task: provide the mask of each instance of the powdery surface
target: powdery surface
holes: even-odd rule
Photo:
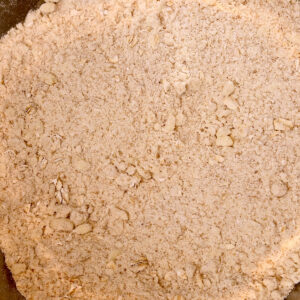
[[[300,119],[299,106],[300,85],[299,81],[300,9],[298,1],[207,1],[129,1],[63,0],[58,4],[41,7],[40,11],[30,14],[25,23],[12,30],[0,41],[0,139],[0,243],[20,291],[29,299],[283,299],[300,279],[299,130]]]

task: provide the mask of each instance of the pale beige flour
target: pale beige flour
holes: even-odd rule
[[[299,130],[300,116],[299,50],[300,46],[300,9],[298,1],[274,0],[270,1],[192,0],[173,1],[145,0],[63,0],[50,2],[28,16],[24,24],[10,31],[0,42],[0,243],[19,289],[29,299],[250,299],[279,300],[285,297],[300,278]]]

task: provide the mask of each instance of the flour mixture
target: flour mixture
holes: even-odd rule
[[[276,300],[283,299],[300,279],[300,189],[299,185],[300,165],[299,152],[300,96],[299,67],[300,47],[300,5],[298,1],[220,0],[193,0],[171,1],[147,0],[52,0],[28,15],[25,23],[10,31],[0,42],[0,244],[18,287],[27,299],[197,299]]]

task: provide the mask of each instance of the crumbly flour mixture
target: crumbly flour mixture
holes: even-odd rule
[[[29,299],[148,299],[279,300],[285,297],[300,278],[300,182],[300,111],[300,65],[300,5],[298,1],[222,0],[63,0],[59,2],[52,0],[28,16],[24,24],[10,31],[0,42],[0,243],[19,289]]]

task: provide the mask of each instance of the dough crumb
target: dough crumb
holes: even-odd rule
[[[288,189],[287,190],[287,185],[281,181],[276,181],[272,183],[271,188],[271,192],[274,196],[278,197],[282,197],[287,193]]]
[[[54,12],[56,8],[55,4],[50,2],[49,2],[42,4],[40,7],[40,9],[41,13],[46,15]]]
[[[59,231],[63,231],[68,232],[72,231],[74,226],[72,222],[69,220],[65,218],[58,218],[50,221],[50,227],[55,230]]]

